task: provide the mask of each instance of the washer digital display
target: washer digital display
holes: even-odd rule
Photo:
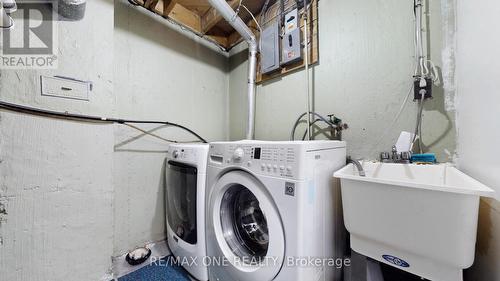
[[[261,155],[261,149],[260,147],[256,147],[255,149],[254,147],[254,153],[253,158],[256,159],[260,159]]]

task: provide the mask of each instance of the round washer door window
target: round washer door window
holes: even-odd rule
[[[263,280],[273,280],[280,271],[284,261],[285,247],[284,231],[279,212],[271,194],[263,183],[247,172],[237,170],[228,172],[219,178],[213,187],[209,196],[208,216],[213,224],[218,251],[210,254],[217,256],[222,255],[230,262],[230,266],[224,266],[223,271],[234,280],[246,281]]]
[[[257,198],[249,189],[240,184],[236,184],[227,189],[223,197],[220,211],[221,217],[221,224],[224,237],[234,254],[243,259],[252,259],[259,262],[263,261],[267,254],[269,246],[269,232],[266,218]]]

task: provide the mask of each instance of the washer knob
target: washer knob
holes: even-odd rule
[[[233,158],[236,160],[241,160],[244,156],[244,150],[242,148],[238,148],[234,151]]]
[[[180,153],[176,150],[174,150],[172,154],[172,155],[174,158],[178,158],[179,154]]]

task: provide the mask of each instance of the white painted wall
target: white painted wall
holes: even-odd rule
[[[29,281],[46,280],[60,281],[65,280],[98,280],[109,270],[113,248],[113,130],[111,125],[84,124],[17,114],[1,110],[0,115],[0,203],[4,206],[6,214],[1,214],[0,237],[0,279]],[[59,34],[59,69],[47,71],[26,70],[22,71],[0,70],[0,99],[12,102],[49,109],[81,113],[110,115],[114,112],[113,80],[113,44],[112,40],[113,24],[113,2],[105,0],[87,1],[87,15],[83,21],[73,22],[58,22]],[[40,96],[38,79],[41,74],[67,76],[95,82],[89,102]]]
[[[500,37],[491,35],[499,33],[498,16],[500,12],[500,2],[493,0],[483,1],[479,4],[464,0],[458,0],[457,9],[457,67],[458,131],[458,153],[460,169],[496,190],[498,200],[500,200],[500,164],[497,158],[500,153],[500,133],[499,129],[500,93],[497,82],[500,75]],[[476,260],[474,265],[467,273],[468,280],[475,281],[500,280],[500,204],[497,200],[486,200],[481,201]]]
[[[166,120],[183,124],[194,130],[209,140],[226,140],[228,132],[227,127],[227,57],[204,46],[169,27],[164,19],[145,10],[130,6],[126,1],[115,1],[115,86],[117,115],[126,118]],[[165,239],[165,223],[163,167],[167,143],[161,141],[126,127],[120,126],[115,129],[114,179],[115,185],[115,239],[114,254],[118,255],[149,242]],[[160,128],[154,132],[168,138],[184,140],[192,140],[196,139],[173,128]],[[159,126],[142,126],[153,130]]]
[[[98,280],[110,270],[112,256],[120,255],[132,248],[165,238],[163,165],[166,143],[124,126],[88,124],[35,117],[0,110],[0,280]],[[163,19],[136,7],[131,7],[126,1],[88,0],[85,20],[75,22],[59,22],[59,69],[40,71],[26,70],[0,70],[0,100],[60,111],[135,119],[153,119],[180,123],[191,128],[209,140],[226,140],[228,135],[227,116],[227,58],[166,26]],[[67,76],[95,82],[89,102],[40,96],[39,79],[40,74]],[[152,126],[140,126],[164,137],[181,140],[194,140],[191,136],[177,129]]]
[[[401,119],[387,137],[375,148],[373,144],[391,123],[410,87],[414,61],[413,34],[414,17],[412,6],[414,1],[386,0],[369,1],[355,0],[321,0],[319,4],[320,63],[311,70],[314,94],[314,110],[325,115],[334,113],[350,125],[350,129],[345,132],[344,137],[348,144],[349,153],[354,156],[377,158],[380,151],[389,151],[402,130],[414,131],[417,105],[411,101]],[[300,71],[263,84],[257,90],[256,138],[270,140],[288,140],[293,124],[299,114],[306,111],[305,81],[304,72]],[[445,92],[440,88],[435,90],[436,98],[425,106],[423,129],[424,133],[424,143],[431,151],[436,153],[440,161],[451,161],[455,150],[455,137],[453,103],[453,89]],[[232,52],[230,64],[230,139],[240,139],[244,137],[246,109],[246,96],[244,88],[246,82],[247,54],[241,45]],[[429,1],[430,12],[428,21],[430,32],[426,34],[431,43],[430,53],[431,59],[439,66],[443,65],[442,60],[444,19],[441,15],[441,3],[437,1]],[[302,125],[301,132],[306,129]]]

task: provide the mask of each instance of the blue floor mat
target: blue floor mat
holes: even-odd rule
[[[188,273],[180,266],[176,264],[174,258],[171,256],[167,256],[160,261],[144,267],[140,269],[126,275],[117,279],[120,281],[190,281]]]

